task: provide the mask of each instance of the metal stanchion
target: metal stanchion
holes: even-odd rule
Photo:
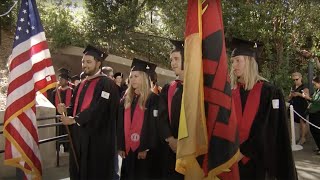
[[[294,114],[293,107],[294,106],[290,105],[290,115],[291,131],[291,141],[292,151],[298,151],[303,149],[303,146],[299,145],[296,144],[295,132],[294,121]]]

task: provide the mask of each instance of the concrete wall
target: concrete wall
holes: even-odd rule
[[[70,70],[72,75],[79,74],[81,73],[81,61],[83,53],[83,48],[82,48],[71,46],[61,49],[56,53],[52,53],[52,59],[53,65],[56,71],[61,67],[65,67],[69,69]],[[102,64],[104,65],[112,67],[114,69],[114,73],[118,72],[122,72],[124,74],[124,78],[125,80],[128,76],[130,72],[130,68],[132,61],[132,60],[109,54],[109,55],[106,59],[106,61]],[[162,68],[157,67],[156,71],[158,75],[158,79],[159,83],[161,86],[175,79],[175,75],[173,71]]]
[[[56,165],[56,160],[55,141],[51,141],[53,142],[45,143],[40,145],[40,150],[42,161],[42,168],[44,169],[48,168],[53,167]],[[37,118],[50,117],[55,116],[56,111],[53,105],[48,101],[42,97],[41,96],[37,96],[37,104],[36,108],[37,114]],[[4,155],[2,152],[0,155],[0,179],[11,178],[15,177],[16,169],[12,167],[3,165],[4,159]],[[50,127],[48,128],[43,128],[38,130],[39,134],[39,138],[40,140],[52,137],[54,137],[56,133],[56,131],[55,127]],[[55,119],[48,119],[50,120],[37,121],[38,126],[39,125],[53,123],[55,122]],[[0,134],[0,150],[4,149],[4,136]],[[0,122],[3,122],[4,111],[0,111]]]

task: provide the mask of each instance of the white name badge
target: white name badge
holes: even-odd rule
[[[154,117],[158,117],[158,110],[153,110],[153,115]]]
[[[101,97],[107,99],[109,99],[110,93],[103,91],[101,93]]]
[[[279,99],[273,99],[272,102],[273,109],[279,109]]]

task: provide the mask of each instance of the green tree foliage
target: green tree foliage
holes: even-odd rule
[[[167,60],[171,45],[168,39],[172,39],[183,38],[184,24],[184,20],[186,8],[186,2],[169,1],[137,0],[117,0],[111,1],[85,0],[85,6],[88,12],[88,21],[86,26],[89,27],[88,32],[89,42],[100,45],[102,47],[107,48],[110,53],[129,58],[138,57],[143,59],[152,61],[158,64],[168,66],[169,64]]]
[[[13,30],[16,19],[16,12],[17,6],[15,6],[13,10],[8,14],[6,16],[0,17],[0,27],[6,30],[12,31]],[[10,8],[14,5],[14,1],[12,0],[7,0],[5,1],[0,3],[0,14],[3,14],[9,11]]]
[[[77,4],[73,3],[69,0],[70,1],[65,1],[61,0],[59,1],[53,0],[42,0],[38,2],[38,7],[41,18],[46,34],[47,39],[50,43],[50,47],[52,50],[63,47],[68,45],[83,46],[85,43],[85,36],[84,38],[85,31],[81,30],[82,21],[78,21],[85,15],[78,8]]]

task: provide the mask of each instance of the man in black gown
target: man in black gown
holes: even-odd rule
[[[159,107],[159,114],[160,114],[158,127],[160,135],[162,139],[162,150],[161,152],[163,156],[162,160],[163,176],[166,179],[182,179],[185,177],[183,175],[175,171],[176,158],[177,142],[179,125],[181,104],[183,89],[183,64],[184,52],[183,41],[171,41],[175,46],[170,55],[171,66],[177,77],[175,80],[165,85],[162,89],[160,95],[161,99]]]
[[[65,125],[70,125],[72,133],[72,138],[76,152],[76,156],[79,166],[79,172],[78,170],[72,153],[70,153],[70,179],[112,179],[114,175],[115,139],[115,124],[118,105],[120,100],[117,88],[111,79],[101,73],[101,65],[107,55],[101,51],[91,46],[89,46],[85,49],[82,61],[82,68],[87,77],[77,86],[74,92],[70,108],[68,108],[68,116],[60,118]],[[67,110],[64,105],[60,104],[58,109],[60,113]]]

